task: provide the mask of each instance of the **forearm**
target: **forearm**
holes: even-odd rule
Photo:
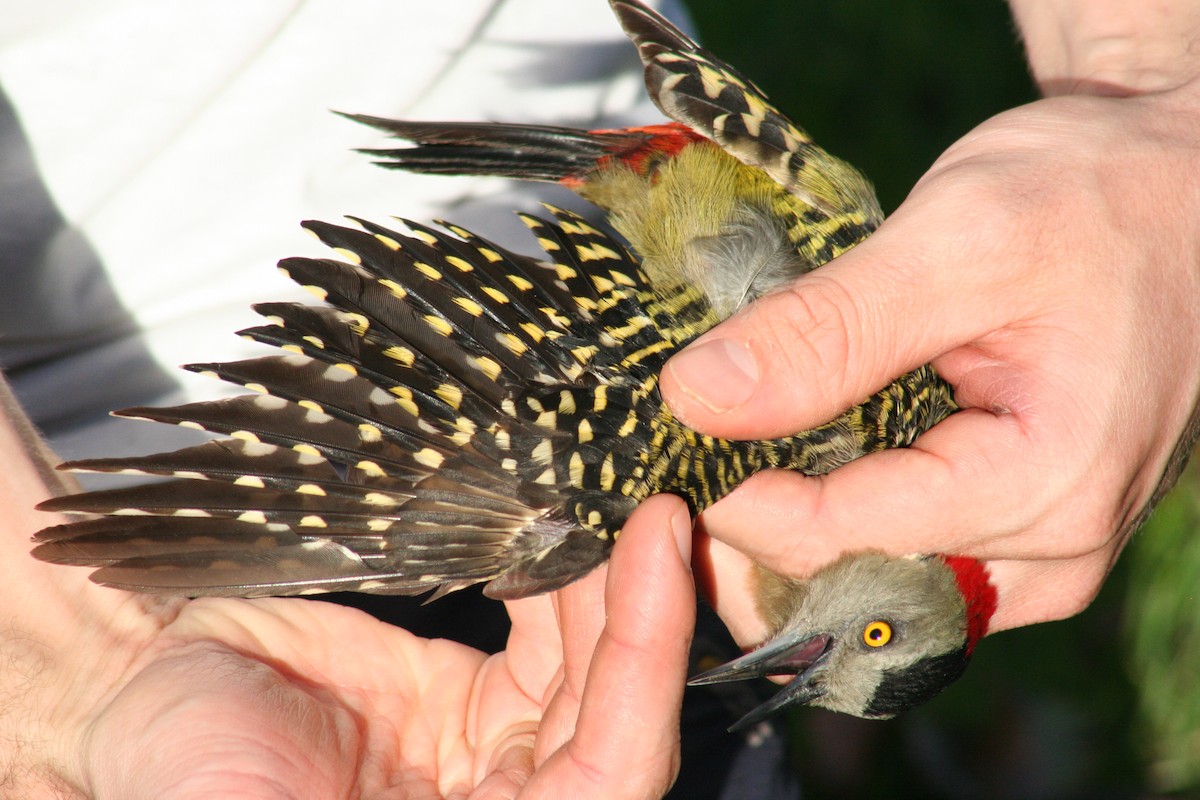
[[[69,762],[78,754],[78,737],[87,727],[79,709],[95,708],[94,698],[107,692],[137,657],[139,646],[159,624],[158,615],[145,611],[138,598],[90,584],[79,570],[42,564],[29,556],[31,534],[55,518],[33,510],[38,501],[66,488],[50,466],[50,456],[25,418],[0,375],[0,455],[6,464],[0,483],[0,794],[8,790],[21,797],[71,796],[53,793],[71,784]]]
[[[0,456],[6,465],[0,483],[0,610],[0,635],[6,640],[13,635],[42,642],[52,650],[69,650],[82,634],[81,628],[92,627],[111,617],[127,595],[106,591],[84,580],[81,571],[47,565],[30,557],[31,535],[42,527],[55,524],[56,516],[39,512],[34,508],[40,500],[70,491],[71,481],[53,468],[54,455],[44,445],[16,401],[6,381],[0,375]],[[0,672],[0,680],[9,677]]]
[[[1127,95],[1172,90],[1200,76],[1200,3],[1195,0],[1166,0],[1152,4],[1137,0],[1009,0],[1035,78],[1046,95],[1073,94]]]

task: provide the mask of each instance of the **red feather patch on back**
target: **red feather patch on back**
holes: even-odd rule
[[[643,143],[635,148],[614,153],[611,157],[626,165],[638,175],[647,176],[657,171],[658,167],[678,154],[684,147],[697,142],[709,142],[709,140],[689,127],[680,123],[666,123],[615,130],[601,130],[589,131],[596,134],[617,133],[641,133],[647,136]],[[606,159],[601,159],[597,166],[603,166]]]
[[[961,556],[942,556],[942,560],[951,568],[954,573],[958,588],[966,603],[967,625],[967,656],[971,654],[976,643],[986,635],[990,620],[997,607],[997,591],[990,581],[985,564],[973,558]]]

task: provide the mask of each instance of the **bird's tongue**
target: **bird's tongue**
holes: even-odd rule
[[[797,646],[788,649],[773,657],[768,660],[770,668],[763,674],[770,675],[780,675],[784,674],[795,675],[803,672],[825,653],[830,642],[831,637],[827,635],[818,635],[804,641]]]

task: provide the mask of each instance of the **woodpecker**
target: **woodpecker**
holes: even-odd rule
[[[593,131],[496,123],[407,122],[352,115],[411,144],[373,152],[386,166],[429,173],[490,175],[563,183],[600,207],[630,247],[573,213],[548,206],[546,218],[522,213],[546,258],[521,256],[456,225],[404,222],[406,233],[356,218],[357,228],[312,221],[303,225],[333,250],[338,259],[287,258],[279,267],[324,304],[267,303],[254,306],[267,322],[240,333],[283,350],[283,355],[187,367],[253,389],[253,394],[168,408],[132,408],[117,414],[204,429],[225,437],[172,453],[68,462],[63,469],[165,476],[165,481],[57,498],[41,504],[44,510],[98,515],[40,531],[34,556],[54,563],[90,566],[98,583],[143,592],[254,597],[339,591],[441,595],[480,582],[490,598],[513,599],[560,588],[603,563],[631,510],[653,493],[673,492],[699,514],[757,471],[778,467],[817,476],[868,453],[903,446],[956,410],[951,389],[929,365],[910,372],[825,425],[776,440],[732,441],[700,434],[675,419],[659,395],[658,373],[670,355],[743,305],[832,259],[869,235],[883,218],[869,184],[854,168],[827,153],[772,107],[757,87],[635,0],[611,0],[615,13],[641,54],[649,93],[673,122],[641,128]],[[734,726],[750,726],[784,707],[801,702],[869,718],[884,718],[929,699],[961,674],[995,607],[996,595],[982,563],[963,556],[849,553],[805,580],[758,569],[752,587],[771,636],[751,653],[692,679],[701,684],[769,675],[796,676],[776,696]]]

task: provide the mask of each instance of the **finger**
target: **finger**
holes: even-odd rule
[[[640,798],[661,796],[675,779],[679,758],[679,718],[695,611],[695,596],[690,573],[691,521],[681,499],[660,495],[645,502],[627,521],[612,556],[605,595],[607,620],[589,670],[575,735],[543,764],[520,797]]]
[[[706,602],[721,617],[730,633],[739,646],[748,647],[764,641],[771,632],[757,602],[756,593],[750,588],[758,585],[757,565],[743,553],[724,543],[707,535],[703,515],[697,522],[696,529],[699,534],[696,538],[693,565],[697,587],[702,593]]]
[[[1080,496],[1076,488],[1093,483],[1099,498],[1119,482],[1117,471],[1108,472],[1102,464],[1085,473],[1063,465],[1064,476],[1055,475],[1043,448],[1012,415],[995,415],[972,409],[949,418],[908,448],[873,454],[818,478],[780,470],[756,475],[703,514],[704,531],[772,569],[788,574],[805,575],[846,551],[875,548],[895,555],[944,552],[990,559],[1057,559],[1087,554],[1109,543],[1117,527],[1102,503]],[[1039,535],[1055,525],[1062,525],[1059,535]]]
[[[604,566],[561,590],[555,596],[555,604],[563,646],[563,660],[564,678],[571,692],[577,697],[581,697],[591,661],[605,625],[605,588],[609,567]]]
[[[562,680],[552,687],[553,695],[543,716],[534,757],[535,763],[540,764],[561,747],[574,735],[585,686],[596,647],[605,625],[605,589],[608,567],[606,566],[553,594],[562,640]]]
[[[1081,612],[1095,599],[1117,556],[1117,552],[1103,549],[1084,557],[1058,560],[1008,561],[988,561],[989,575],[999,594],[999,606],[989,625],[989,634],[1013,628],[1065,619]]]
[[[548,594],[504,602],[512,624],[506,650],[523,653],[520,662],[509,666],[522,691],[531,697],[538,698],[543,690],[537,687],[546,687],[562,667],[563,644],[561,640],[556,601]]]
[[[534,764],[539,765],[574,735],[590,663],[604,626],[604,587],[608,567],[602,567],[554,594],[553,601],[558,623],[558,631],[561,648],[555,660],[561,665],[557,679],[548,683],[546,691],[549,696],[542,718],[534,751]]]
[[[787,435],[823,423],[905,373],[1004,324],[1009,302],[992,294],[1017,261],[1012,253],[1002,256],[984,236],[999,236],[994,221],[987,225],[944,213],[945,198],[928,189],[917,193],[870,238],[831,263],[803,277],[788,288],[764,297],[712,330],[667,362],[662,378],[663,395],[677,417],[707,433],[730,438],[763,438]],[[970,270],[959,267],[963,252],[972,254]],[[987,263],[993,254],[1004,263]]]

